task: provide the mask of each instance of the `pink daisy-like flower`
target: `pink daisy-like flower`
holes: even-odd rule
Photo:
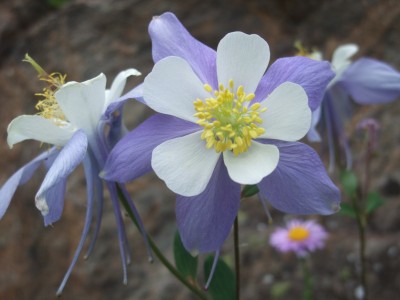
[[[270,244],[280,252],[284,253],[289,252],[294,252],[297,256],[302,257],[306,256],[308,253],[313,252],[318,249],[322,249],[325,245],[328,234],[323,227],[312,220],[304,221],[295,219],[288,222],[285,228],[281,227],[277,228],[270,237]]]

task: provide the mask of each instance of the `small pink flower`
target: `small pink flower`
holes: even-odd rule
[[[285,228],[281,227],[277,228],[272,234],[270,238],[270,244],[280,252],[284,253],[289,252],[293,252],[300,257],[305,257],[308,253],[313,252],[318,249],[322,249],[325,245],[328,234],[324,228],[313,220],[305,221],[293,219],[288,222]]]

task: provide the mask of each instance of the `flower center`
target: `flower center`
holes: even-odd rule
[[[35,93],[35,96],[43,97],[37,103],[34,108],[38,110],[38,115],[51,120],[57,125],[64,123],[66,119],[64,114],[60,108],[54,96],[55,92],[59,90],[65,83],[66,76],[56,72],[49,74],[43,70],[41,66],[26,53],[24,61],[30,63],[38,73],[39,80],[44,81],[46,84],[41,93]]]
[[[303,227],[298,226],[290,229],[288,235],[291,240],[294,241],[298,242],[303,241],[309,237],[310,233],[307,229]]]
[[[217,153],[230,150],[236,155],[247,151],[251,144],[253,139],[257,138],[265,132],[265,129],[258,126],[263,122],[259,115],[267,109],[262,107],[258,102],[249,107],[248,104],[255,96],[253,93],[245,95],[243,86],[239,86],[234,92],[234,82],[230,79],[228,88],[221,83],[218,90],[213,91],[211,86],[207,84],[204,85],[205,90],[213,96],[204,100],[198,99],[194,102],[194,107],[197,112],[194,116],[200,119],[196,122],[204,128],[201,138],[206,141],[206,147],[209,149],[213,147]]]

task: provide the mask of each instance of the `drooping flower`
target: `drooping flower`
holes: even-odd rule
[[[347,44],[339,47],[334,51],[332,59],[332,67],[336,75],[328,85],[324,98],[320,107],[314,111],[313,116],[312,126],[307,136],[310,141],[315,142],[326,142],[328,146],[330,158],[330,164],[329,169],[333,171],[336,160],[336,148],[344,152],[345,159],[347,168],[351,168],[352,162],[352,157],[346,134],[344,128],[346,121],[350,118],[352,109],[351,98],[358,104],[380,104],[387,103],[394,100],[400,96],[400,73],[387,64],[371,58],[360,58],[352,63],[351,58],[358,50],[358,46],[351,44]],[[326,139],[321,139],[320,132],[318,132],[317,127],[326,134]],[[313,54],[313,58],[318,57]],[[322,53],[318,56],[322,57]]]
[[[264,75],[270,56],[268,44],[259,36],[236,32],[226,35],[220,42],[216,52],[193,38],[173,14],[166,13],[153,19],[149,28],[153,46],[153,58],[156,63],[151,73],[146,77],[143,87],[144,102],[158,112],[125,136],[114,148],[108,157],[103,174],[105,178],[121,182],[132,180],[153,169],[169,188],[178,194],[176,204],[177,223],[184,246],[193,253],[218,251],[229,233],[239,208],[241,184],[257,184],[262,194],[266,196],[273,206],[285,212],[303,214],[311,213],[330,214],[338,209],[339,192],[327,175],[317,154],[308,146],[295,142],[304,136],[310,127],[312,109],[318,107],[326,86],[333,76],[328,63],[315,61],[303,57],[283,58],[274,63]]]
[[[279,227],[273,232],[270,238],[270,244],[277,250],[283,253],[292,252],[301,257],[307,256],[308,254],[324,247],[328,234],[324,228],[313,220],[305,221],[294,219],[287,222],[286,227]]]
[[[16,143],[29,139],[33,139],[52,146],[20,169],[5,182],[0,191],[0,219],[4,215],[18,186],[26,183],[43,163],[47,169],[47,173],[35,197],[36,206],[42,214],[46,226],[55,222],[60,218],[63,210],[67,178],[79,164],[83,163],[87,187],[87,207],[85,221],[81,238],[69,268],[66,273],[57,293],[61,293],[80,254],[92,223],[96,218],[94,230],[87,254],[88,256],[93,249],[100,227],[104,200],[103,189],[103,183],[108,187],[114,208],[117,223],[120,248],[123,266],[124,282],[126,282],[126,267],[129,257],[125,232],[117,196],[117,185],[112,182],[102,180],[98,175],[104,164],[111,145],[122,135],[122,127],[119,121],[121,115],[118,111],[106,118],[102,115],[109,105],[116,102],[123,90],[128,77],[141,75],[136,69],[129,69],[118,74],[109,90],[106,89],[106,78],[103,74],[84,82],[65,82],[65,75],[57,73],[48,74],[31,58],[27,55],[26,60],[31,63],[38,72],[41,80],[45,81],[47,85],[43,92],[36,94],[42,98],[35,107],[40,111],[35,115],[22,115],[12,120],[8,127],[8,133],[7,142],[11,149]],[[136,213],[134,205],[129,198],[132,210]],[[124,186],[118,186],[124,193]]]

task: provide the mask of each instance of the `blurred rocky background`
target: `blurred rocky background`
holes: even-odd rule
[[[173,11],[195,37],[214,48],[226,33],[237,30],[261,35],[269,42],[273,59],[294,54],[293,42],[299,38],[306,47],[315,47],[327,53],[327,59],[337,45],[349,42],[357,43],[360,47],[359,56],[369,56],[385,61],[400,69],[400,2],[396,0],[258,0],[188,0],[184,1],[140,0],[15,0],[0,2],[0,182],[4,183],[9,176],[41,151],[39,142],[23,142],[10,150],[6,143],[6,131],[8,123],[19,114],[33,114],[36,99],[33,94],[42,88],[33,69],[21,60],[27,52],[47,70],[66,73],[69,80],[82,81],[104,72],[110,80],[121,70],[133,67],[144,73],[141,79],[129,81],[129,88],[138,83],[152,69],[151,48],[147,27],[152,17],[166,11]],[[81,169],[69,178],[65,207],[62,219],[51,227],[44,227],[41,216],[34,206],[34,197],[44,173],[39,171],[33,179],[18,190],[6,215],[0,222],[0,299],[54,299],[56,290],[68,267],[80,237],[85,213],[85,182]],[[152,264],[148,263],[143,241],[135,227],[126,219],[127,228],[133,261],[129,268],[129,281],[127,286],[122,284],[122,273],[114,217],[107,200],[101,232],[93,255],[87,260],[80,258],[62,295],[64,299],[195,299],[157,260]],[[388,105],[356,109],[355,118],[376,117],[381,123],[379,154],[372,165],[374,176],[373,186],[381,191],[386,201],[385,205],[376,211],[369,221],[367,253],[371,299],[389,300],[398,299],[400,288],[400,101]],[[299,299],[302,291],[301,272],[294,256],[280,256],[268,246],[268,238],[274,226],[282,224],[283,214],[272,209],[274,225],[270,226],[258,200],[254,198],[243,202],[240,215],[240,230],[242,273],[242,299]],[[313,255],[312,271],[315,276],[315,299],[356,299],[357,277],[357,232],[354,220],[338,215],[317,218],[328,228],[331,235],[326,249]],[[147,229],[168,257],[172,258],[172,240],[175,229],[174,196],[154,175],[150,174],[128,185],[129,189],[139,209]],[[132,128],[152,113],[149,109],[140,104],[131,102],[126,109],[127,124]],[[228,238],[224,252],[227,262],[232,261],[232,239]],[[354,124],[349,124],[349,134],[353,133]]]

